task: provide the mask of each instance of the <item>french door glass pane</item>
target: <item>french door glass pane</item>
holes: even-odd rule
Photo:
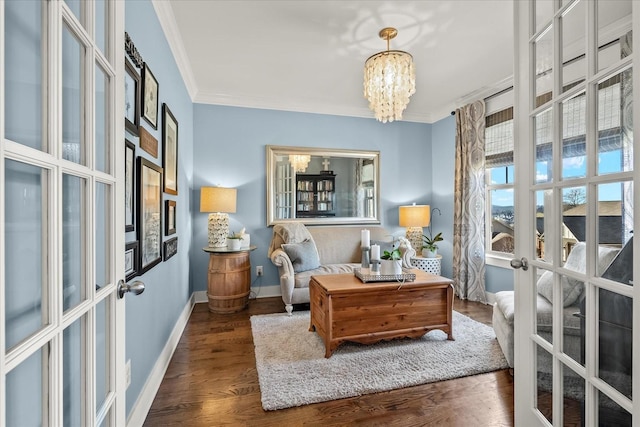
[[[568,367],[563,365],[563,416],[564,426],[584,426],[584,421],[585,388],[585,380]]]
[[[628,427],[632,427],[632,419],[631,414],[621,407],[602,392],[598,391],[597,393],[598,407],[598,418],[597,425],[602,426]]]
[[[586,177],[586,96],[583,92],[561,103],[562,115],[563,138],[562,143],[562,178],[565,179]]]
[[[86,396],[83,392],[83,379],[85,376],[86,362],[83,356],[83,345],[86,341],[85,330],[86,326],[85,324],[86,320],[84,316],[74,322],[63,331],[63,368],[62,372],[63,390],[63,411],[64,425],[70,427],[80,427],[84,425],[82,421],[82,402]]]
[[[107,41],[106,43],[107,35],[106,31],[108,27],[108,3],[104,0],[95,0],[95,42],[98,48],[109,60],[107,49]]]
[[[44,406],[47,402],[43,402],[42,397],[48,395],[42,392],[46,390],[47,384],[42,382],[47,372],[43,372],[43,364],[47,360],[45,356],[49,354],[48,343],[44,348],[38,350],[6,375],[6,426],[42,426],[46,424],[44,417]]]
[[[94,137],[95,165],[96,169],[103,172],[109,172],[109,156],[107,140],[108,136],[106,124],[108,123],[109,101],[108,97],[109,89],[108,78],[102,68],[96,63],[95,70],[95,133]]]
[[[3,89],[5,100],[5,138],[43,151],[46,147],[43,138],[43,59],[45,55],[42,31],[43,20],[42,16],[43,5],[36,1],[8,1],[2,3],[5,10],[4,33],[5,39],[4,50],[5,58],[4,65],[5,76]]]
[[[85,272],[84,268],[86,253],[85,237],[86,233],[85,226],[86,221],[85,206],[87,183],[81,178],[65,174],[63,178],[63,301],[63,307],[65,311],[79,304],[85,297]]]
[[[110,253],[110,237],[112,234],[112,229],[109,221],[110,215],[108,215],[110,203],[110,187],[102,183],[96,183],[96,194],[95,198],[96,202],[95,209],[96,224],[95,231],[95,257],[96,283],[97,287],[103,287],[110,283],[109,269],[110,261],[109,255]]]
[[[541,190],[535,192],[536,198],[536,211],[535,213],[536,223],[534,228],[536,245],[536,255],[538,259],[543,259],[551,264],[553,260],[551,254],[547,254],[545,250],[545,240],[546,234],[545,232],[546,226],[553,219],[546,215],[551,213],[550,207],[552,202],[553,190]]]
[[[84,127],[85,123],[84,100],[85,79],[83,69],[85,53],[85,49],[68,27],[64,24],[62,39],[62,77],[63,85],[62,102],[63,158],[78,163],[84,162]]]
[[[619,25],[627,20],[630,24],[632,13],[632,0],[602,0],[597,3],[597,32],[596,41],[599,47],[597,59],[598,71],[605,69],[618,61],[622,57],[628,56],[632,51],[632,45],[626,35],[621,37],[619,41],[615,41],[619,38],[619,32],[611,31],[611,27],[616,23]]]
[[[597,209],[598,215],[598,242],[603,252],[607,247],[619,249],[629,243],[620,257],[613,265],[609,265],[612,257],[601,259],[597,274],[630,286],[632,278],[632,265],[633,265],[630,240],[633,235],[633,184],[629,180],[611,183],[597,185],[597,191],[599,200]]]
[[[632,395],[631,379],[632,371],[632,334],[633,326],[632,322],[633,302],[631,298],[605,289],[598,289],[598,376],[624,395],[631,399]]]
[[[575,279],[566,275],[560,275],[560,284],[562,292],[563,302],[562,329],[562,351],[578,363],[584,366],[585,362],[584,358],[585,344],[584,335],[586,314],[585,305],[585,286],[583,282]]]
[[[553,120],[552,109],[548,109],[535,116],[534,123],[536,147],[535,157],[536,161],[536,183],[544,183],[552,181],[552,160],[553,156],[552,137],[552,128]]]
[[[96,367],[96,411],[99,412],[104,404],[109,390],[109,364],[106,362],[109,360],[110,342],[110,333],[109,329],[110,315],[110,308],[109,297],[104,299],[96,305],[96,357],[95,361]]]
[[[81,0],[65,0],[65,2],[70,9],[78,20],[83,25],[85,25],[83,14],[84,2]]]
[[[553,367],[551,354],[538,345],[535,346],[537,361],[537,373],[536,380],[537,394],[536,407],[551,424],[552,418],[552,398],[553,394],[552,389],[552,369]]]
[[[586,46],[586,38],[585,31],[586,27],[584,24],[586,16],[586,0],[575,2],[563,15],[560,20],[560,26],[562,33],[562,81],[563,91],[572,87],[576,82],[580,82],[584,80],[586,75],[586,62],[585,58]]]
[[[561,251],[564,255],[562,260],[566,260],[576,243],[586,241],[586,228],[588,221],[587,190],[583,185],[579,187],[571,187],[562,189],[562,246]],[[576,261],[564,265],[565,268],[577,271],[584,267],[584,255],[586,251],[582,247],[579,254],[573,254],[572,259]],[[578,255],[580,259],[577,259]],[[585,271],[580,272],[585,273]]]
[[[535,81],[536,106],[540,106],[545,104],[550,101],[552,93],[553,85],[553,28],[551,27],[534,43],[535,63],[534,75],[536,76]]]
[[[552,18],[554,13],[554,0],[539,0],[535,2],[535,32],[542,30],[545,25],[547,25]]]
[[[46,219],[49,208],[46,197],[46,189],[48,185],[49,173],[43,169],[11,160],[5,160],[5,245],[4,249],[5,265],[5,350],[10,349],[18,343],[36,332],[50,322],[45,315],[48,303],[46,289],[47,284],[48,258],[45,253],[49,236]]]
[[[554,277],[552,271],[540,268],[537,271],[537,275],[538,279],[536,284],[537,290],[536,317],[536,333],[549,342],[549,343],[553,343],[552,307],[553,299]]]
[[[633,116],[632,93],[632,69],[628,69],[605,80],[598,85],[598,137],[599,141],[598,148],[598,174],[606,174],[633,170]]]

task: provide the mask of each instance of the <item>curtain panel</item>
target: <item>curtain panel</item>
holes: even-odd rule
[[[456,110],[456,143],[454,205],[453,275],[456,294],[461,298],[486,303],[485,286],[485,106],[484,101],[480,100]]]

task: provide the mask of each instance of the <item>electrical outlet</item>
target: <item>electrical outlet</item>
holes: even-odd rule
[[[129,359],[126,363],[125,367],[126,383],[126,388],[128,388],[130,386],[131,382],[131,360]]]
[[[256,275],[259,277],[263,276],[263,266],[256,266]]]

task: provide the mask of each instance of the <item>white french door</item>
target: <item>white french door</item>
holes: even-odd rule
[[[518,220],[515,256],[530,268],[516,270],[515,365],[515,424],[525,426],[545,425],[630,426],[640,424],[640,405],[633,402],[640,385],[640,289],[633,286],[633,277],[639,271],[632,259],[640,248],[632,235],[640,221],[633,215],[639,192],[634,184],[640,164],[635,154],[634,131],[638,131],[638,110],[640,79],[634,69],[634,46],[640,46],[640,3],[630,0],[536,0],[529,2],[514,1],[516,42],[515,101],[516,216]],[[552,315],[545,316],[538,312],[540,301],[552,304]]]
[[[0,136],[0,384],[0,426],[123,426],[125,422],[123,301],[118,299],[117,281],[124,276],[124,167],[123,85],[124,59],[124,2],[107,0],[55,0],[33,1],[9,0],[0,2]]]

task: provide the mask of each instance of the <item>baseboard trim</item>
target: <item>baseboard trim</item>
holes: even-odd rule
[[[127,427],[137,427],[143,425],[163,379],[174,352],[186,326],[195,303],[196,297],[195,292],[189,299],[182,312],[178,318],[174,327],[150,374],[127,419]]]

